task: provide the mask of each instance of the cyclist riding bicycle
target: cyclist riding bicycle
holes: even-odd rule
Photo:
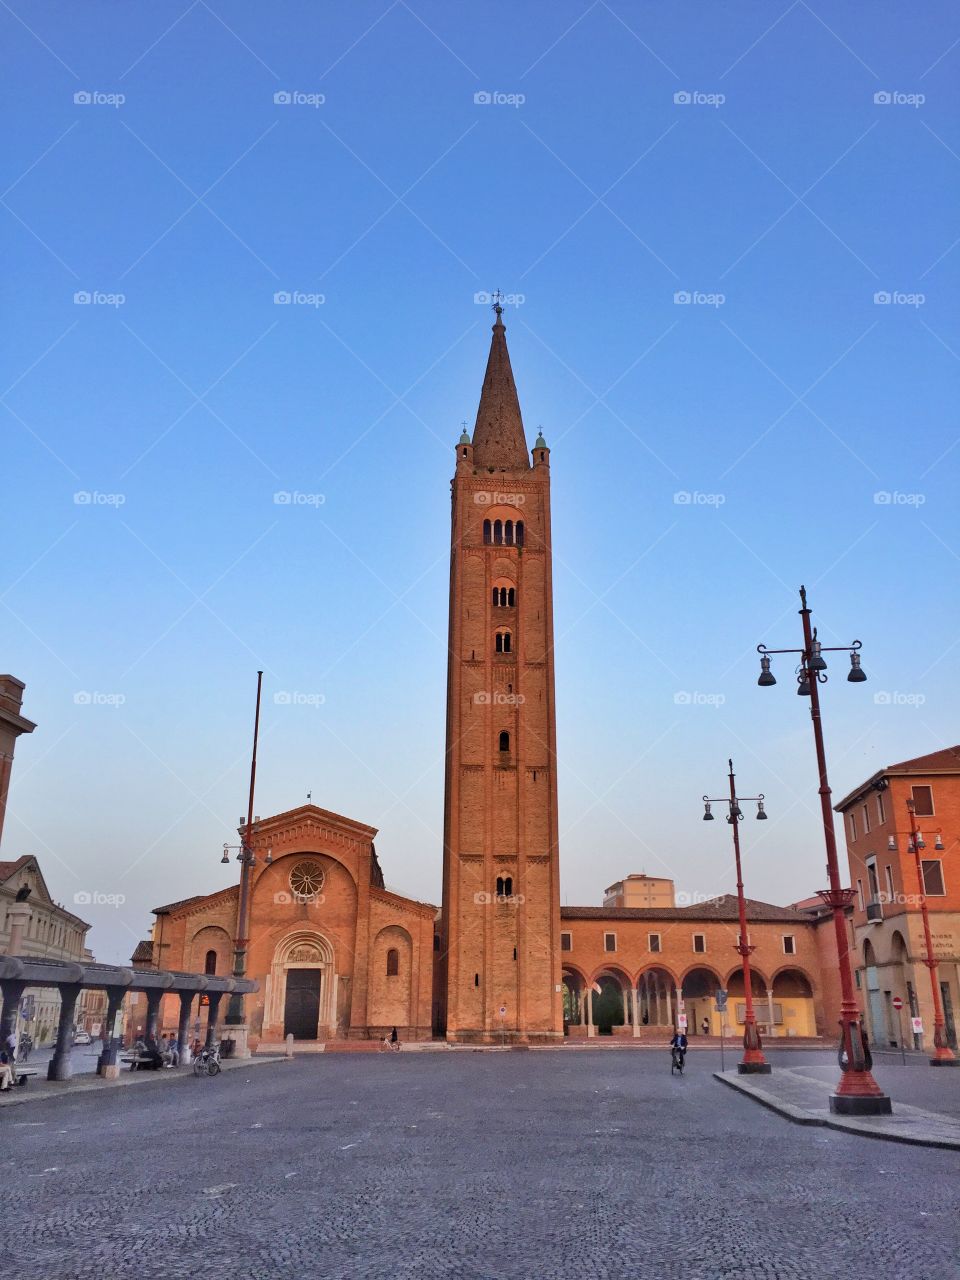
[[[686,1035],[681,1031],[676,1031],[670,1042],[671,1050],[676,1053],[679,1059],[679,1064],[682,1070],[685,1059],[688,1043]]]

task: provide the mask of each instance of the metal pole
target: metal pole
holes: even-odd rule
[[[855,999],[846,928],[846,909],[853,901],[853,891],[841,886],[830,788],[828,780],[819,699],[819,671],[812,668],[814,639],[804,586],[800,590],[804,645],[801,664],[809,685],[810,708],[817,758],[823,830],[827,859],[828,889],[818,894],[832,910],[841,982],[841,1042],[838,1053],[842,1074],[835,1093],[830,1096],[830,1111],[843,1114],[884,1114],[893,1110],[890,1100],[881,1090],[870,1071],[871,1061],[863,1042],[858,1006]]]
[[[263,671],[258,671],[255,719],[248,800],[247,821],[241,839],[241,864],[237,921],[237,932],[235,941],[233,977],[243,979],[246,970],[247,933],[250,880],[254,856],[252,847],[255,785],[262,682]],[[225,1023],[229,1025],[241,1025],[244,1020],[244,1000],[242,992],[233,992],[230,997]]]
[[[903,1023],[902,1012],[902,1008],[897,1010],[900,1045],[902,1064],[906,1066]]]
[[[920,844],[920,835],[917,825],[914,801],[910,799],[907,804],[910,821],[911,837],[917,872],[919,896],[927,956],[925,963],[929,970],[931,982],[934,1011],[934,1053],[930,1061],[931,1065],[957,1065],[958,1061],[948,1044],[945,1032],[945,1022],[938,982],[938,963],[934,956],[923,874]]]
[[[737,1070],[741,1074],[757,1073],[764,1074],[770,1073],[771,1069],[763,1054],[753,1005],[752,984],[749,956],[753,948],[748,942],[747,920],[743,887],[739,838],[739,809],[735,788],[735,777],[731,758],[729,762],[730,814],[735,855],[740,933],[736,949],[741,956],[745,998],[744,1053]]]

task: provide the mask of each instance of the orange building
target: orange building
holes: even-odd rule
[[[857,982],[875,1044],[897,1046],[903,1034],[909,1047],[931,1047],[934,1023],[933,1002],[922,923],[916,858],[910,846],[908,800],[912,801],[925,847],[921,851],[922,873],[948,1044],[956,1050],[960,995],[960,747],[955,746],[885,767],[850,792],[835,808],[843,817],[852,884],[857,892],[853,914]],[[911,1018],[921,1018],[923,1031],[913,1034]],[[895,1010],[893,1002],[898,995],[904,1003],[903,1011]]]
[[[604,907],[560,908],[550,506],[550,452],[541,434],[528,452],[499,303],[473,436],[460,436],[453,477],[442,909],[385,891],[372,828],[310,805],[255,823],[246,975],[260,984],[245,1006],[251,1046],[279,1044],[288,1033],[301,1042],[378,1037],[396,1026],[404,1040],[440,1035],[453,1042],[552,1042],[566,1034],[658,1037],[683,1012],[690,1032],[721,1029],[713,998],[718,987],[730,992],[727,1027],[742,1030],[744,996],[736,952],[736,901],[728,897],[677,909],[671,880],[633,874],[607,889]],[[752,901],[748,909],[758,1021],[769,1036],[832,1034],[837,1009],[823,998],[821,929],[809,914]],[[157,908],[152,940],[137,954],[158,967],[225,974],[232,969],[239,891],[236,887]],[[173,1000],[164,1025],[175,1026]]]

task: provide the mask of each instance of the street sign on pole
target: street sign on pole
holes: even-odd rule
[[[728,990],[720,988],[716,990],[715,997],[715,1005],[717,1013],[722,1013],[726,1011],[727,1006]]]
[[[911,1027],[914,1035],[923,1035],[923,1027],[922,1018],[918,1017],[911,1017]]]
[[[903,999],[899,996],[894,996],[892,1002],[893,1008],[898,1011],[903,1008]]]
[[[678,1014],[677,1022],[678,1024],[678,1030],[685,1032],[687,1028],[687,1015],[683,1012]]]

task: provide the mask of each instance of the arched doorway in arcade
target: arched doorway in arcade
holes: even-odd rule
[[[729,977],[726,984],[728,995],[725,1025],[733,1035],[742,1035],[745,1026],[746,1016],[745,991],[742,968],[738,967]],[[758,1030],[761,1036],[771,1035],[770,1004],[768,997],[769,984],[764,975],[751,966],[751,989],[754,1011]]]
[[[576,1028],[575,1034],[585,1033],[586,1027],[585,997],[586,983],[584,976],[572,968],[564,967],[562,978],[562,986],[564,1035],[571,1035],[571,1028]]]
[[[595,983],[601,987],[599,995],[595,990],[591,991],[593,1019],[593,1024],[598,1035],[614,1035],[614,1027],[623,1027],[629,1023],[629,983],[622,974],[607,970],[596,976]]]
[[[703,966],[699,966],[689,970],[682,980],[681,989],[687,1021],[687,1037],[703,1034],[703,1025],[706,1020],[707,1034],[719,1034],[719,1016],[715,1011],[715,998],[717,990],[723,986],[719,977],[713,970]]]
[[[654,967],[642,973],[637,982],[637,1002],[639,1026],[671,1028],[675,1026],[675,999],[676,981],[668,971],[662,968]]]

